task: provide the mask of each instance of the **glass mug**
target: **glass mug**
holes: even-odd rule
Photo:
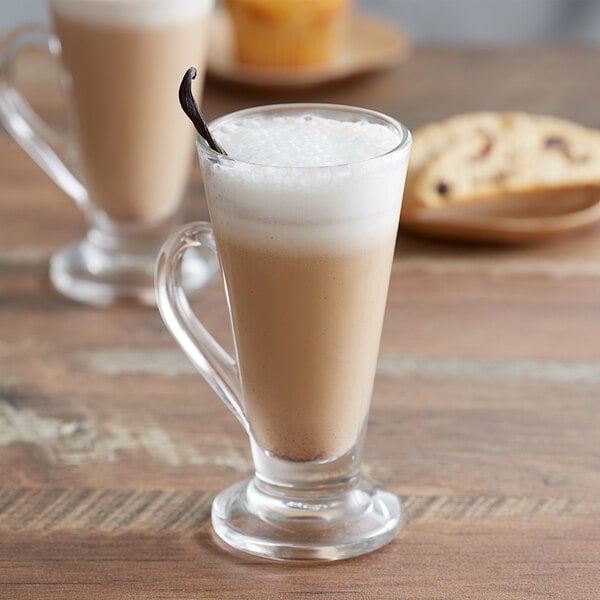
[[[256,475],[219,493],[212,506],[212,523],[217,534],[232,547],[258,556],[284,560],[335,560],[369,552],[390,541],[403,524],[400,499],[360,477],[359,471],[411,141],[409,130],[393,119],[369,110],[326,104],[293,104],[254,108],[224,116],[211,123],[212,134],[244,119],[289,116],[375,124],[394,134],[392,151],[351,164],[294,167],[253,164],[218,154],[199,137],[197,143],[212,224],[198,222],[185,225],[169,237],[159,255],[156,274],[157,303],[165,324],[198,370],[241,423],[249,437]],[[201,246],[219,255],[232,325],[236,356],[235,360],[210,335],[193,314],[181,286],[181,262],[187,250]]]
[[[195,92],[201,91],[212,0],[49,0],[55,34],[35,26],[14,31],[7,39],[0,59],[0,119],[7,130],[35,161],[71,197],[84,214],[88,225],[87,237],[54,254],[50,262],[50,279],[59,291],[75,300],[104,306],[125,299],[151,304],[155,301],[153,276],[157,253],[167,234],[179,223],[182,203],[192,161],[193,129],[179,108],[177,93],[181,73],[192,64],[201,65]],[[42,122],[14,87],[14,63],[19,51],[28,46],[42,47],[62,60],[61,80],[68,102],[69,122],[75,139],[65,139]],[[191,253],[186,262],[186,286],[190,291],[204,287],[216,270],[216,261]]]

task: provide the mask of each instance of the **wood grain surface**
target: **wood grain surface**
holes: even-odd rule
[[[374,554],[336,564],[305,566],[275,564],[228,552],[214,539],[208,520],[211,499],[225,485],[251,474],[249,450],[241,429],[176,347],[155,309],[120,307],[100,311],[61,298],[48,284],[47,266],[50,253],[83,234],[82,215],[5,134],[0,134],[0,600],[89,598],[176,599],[308,598],[319,596],[334,599],[596,599],[600,591],[600,228],[540,245],[507,247],[452,245],[399,236],[364,460],[364,473],[403,497],[408,522],[398,539]],[[600,50],[580,48],[424,49],[399,69],[319,89],[273,94],[208,83],[204,105],[210,118],[237,108],[279,101],[314,100],[366,106],[392,114],[413,127],[458,112],[481,109],[518,109],[573,118],[587,125],[600,127],[598,63]],[[21,64],[23,88],[43,115],[56,127],[65,125],[54,74],[44,59],[31,55]],[[193,303],[206,324],[224,344],[230,341],[222,291],[216,284]],[[197,170],[189,193],[189,218],[206,216]]]

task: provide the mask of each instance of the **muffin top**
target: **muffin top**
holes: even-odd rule
[[[333,15],[346,11],[350,8],[351,0],[226,0],[228,5],[242,6],[253,13],[258,17],[275,21],[311,22],[323,18],[329,18]]]

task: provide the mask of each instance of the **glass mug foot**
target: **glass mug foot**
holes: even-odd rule
[[[119,303],[132,303],[155,306],[154,271],[157,251],[156,247],[124,253],[115,249],[99,247],[92,243],[87,238],[66,246],[51,257],[49,274],[52,284],[60,293],[73,300],[95,306],[108,306]],[[183,262],[182,275],[183,285],[188,294],[192,294],[201,290],[211,282],[217,270],[217,261],[198,252],[187,254]]]
[[[304,495],[289,489],[280,494],[271,486],[264,484],[254,477],[247,480],[236,483],[218,494],[212,505],[212,525],[217,535],[227,544],[241,551],[267,559],[299,561],[328,561],[350,558],[374,551],[385,545],[396,535],[403,525],[403,513],[400,501],[394,494],[380,490],[370,482],[362,478],[348,488],[330,493],[326,490],[319,490],[319,494],[309,493]]]

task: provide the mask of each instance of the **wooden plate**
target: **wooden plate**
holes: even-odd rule
[[[381,20],[358,13],[354,15],[342,42],[338,55],[330,64],[316,67],[288,68],[261,68],[239,64],[234,58],[233,35],[229,18],[224,9],[217,9],[213,17],[208,55],[207,70],[208,74],[227,81],[253,86],[281,88],[298,88],[314,86],[372,71],[388,68],[396,65],[407,59],[410,52],[410,43],[404,34]]]
[[[404,211],[401,220],[401,229],[429,237],[462,241],[469,241],[489,243],[528,243],[547,239],[574,232],[600,221],[600,188],[580,188],[579,189],[533,194],[497,199],[479,204],[416,212]]]

